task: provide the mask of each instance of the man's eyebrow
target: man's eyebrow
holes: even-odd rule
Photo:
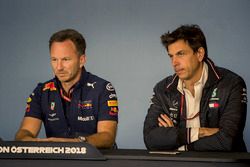
[[[168,54],[170,57],[174,55],[177,55],[183,52],[184,52],[184,50],[181,50],[177,51],[177,52],[173,54],[169,53]]]
[[[180,51],[176,52],[176,55],[178,55],[186,51],[184,50],[178,50]]]
[[[172,54],[168,53],[168,56],[170,57],[174,56]]]

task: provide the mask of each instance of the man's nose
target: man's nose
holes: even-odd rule
[[[59,71],[63,69],[63,64],[61,60],[58,60],[56,68],[58,69],[56,70],[60,70]]]
[[[174,66],[178,65],[179,61],[178,63],[178,58],[175,56],[173,56],[172,59],[172,65]]]

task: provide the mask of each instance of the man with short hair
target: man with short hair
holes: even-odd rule
[[[183,151],[191,150],[200,151],[246,151],[246,147],[243,138],[243,132],[245,124],[247,108],[247,92],[244,80],[236,74],[224,68],[216,67],[212,61],[208,57],[207,47],[205,37],[199,26],[195,25],[184,25],[171,32],[169,32],[161,36],[162,43],[166,49],[170,58],[175,74],[164,79],[155,86],[151,104],[144,122],[144,141],[147,148],[151,150],[173,150],[177,149]]]
[[[52,35],[49,42],[50,54],[50,60],[53,71],[55,75],[55,78],[44,83],[40,83],[29,97],[27,100],[26,112],[20,128],[16,134],[16,140],[23,141],[75,142],[87,142],[99,148],[110,148],[114,145],[115,141],[118,117],[118,105],[116,93],[111,83],[90,73],[85,70],[84,66],[86,62],[86,57],[85,53],[86,45],[85,40],[81,34],[75,30],[71,29],[65,29],[67,30],[62,30]],[[42,122],[44,123],[47,138],[37,138]]]

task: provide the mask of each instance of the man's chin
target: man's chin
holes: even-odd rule
[[[68,78],[64,77],[56,77],[58,78],[60,82],[68,82]]]
[[[185,80],[186,80],[186,77],[184,75],[178,74],[176,75],[180,78],[178,79]]]

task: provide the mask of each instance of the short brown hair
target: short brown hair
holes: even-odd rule
[[[51,46],[53,42],[63,42],[67,40],[71,40],[74,44],[76,48],[79,55],[81,55],[85,54],[86,47],[86,43],[84,37],[77,31],[73,29],[64,29],[66,30],[62,30],[55,33],[50,37],[49,44],[49,49],[51,49]]]

